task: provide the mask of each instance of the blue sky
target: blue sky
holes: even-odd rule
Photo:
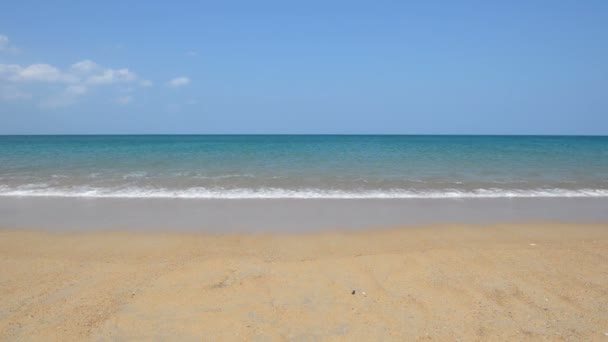
[[[142,2],[112,1],[13,1],[3,4],[0,14],[0,134],[41,133],[324,133],[471,134],[608,134],[608,1],[420,1],[274,1]]]

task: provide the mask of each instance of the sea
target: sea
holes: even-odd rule
[[[151,198],[232,199],[263,198],[429,198],[516,197],[608,197],[608,137],[550,136],[415,136],[319,135],[138,135],[110,136],[0,136],[0,196]]]
[[[220,200],[231,208],[238,208],[238,200],[280,201],[296,201],[299,208],[309,200],[336,201],[369,200],[379,200],[378,210],[394,207],[396,212],[407,212],[421,203],[397,201],[440,199],[461,201],[482,199],[608,199],[608,136],[499,136],[403,135],[96,135],[38,136],[0,136],[0,200],[0,214],[4,209],[5,217],[40,216],[40,210],[34,210],[26,200],[44,199],[46,208],[51,199],[81,200],[108,199],[121,200],[170,199],[172,206],[213,212],[205,202]],[[4,222],[0,218],[0,224],[16,224],[19,220]],[[467,206],[473,210],[481,207],[476,204]],[[345,215],[357,215],[344,208]],[[249,213],[260,213],[249,206]],[[596,209],[602,211],[604,201]],[[222,218],[214,222],[221,226]]]

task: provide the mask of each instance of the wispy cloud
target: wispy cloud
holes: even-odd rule
[[[9,39],[6,35],[0,34],[0,52],[6,52],[13,53],[20,52],[18,48],[11,44]]]
[[[62,70],[57,67],[47,64],[34,64],[27,66],[23,66],[16,64],[0,64],[0,81],[19,82],[67,83],[70,84],[84,84],[93,86],[98,85],[108,85],[120,83],[129,83],[138,81],[139,77],[133,72],[125,68],[120,69],[104,68],[89,60],[85,60],[74,64],[66,70]]]
[[[37,91],[42,93],[43,100],[39,103],[41,108],[52,108],[63,107],[75,103],[78,98],[88,93],[91,88],[124,84],[138,84],[144,87],[152,86],[151,82],[147,80],[140,80],[138,75],[126,68],[116,69],[104,67],[90,60],[84,60],[73,64],[67,68],[63,69],[49,64],[35,64],[23,66],[18,64],[0,64],[0,85],[2,85],[2,94],[0,98],[4,101],[11,99],[29,99],[33,98],[32,94],[19,89],[33,84],[48,85],[47,89],[38,85]],[[58,93],[54,90],[58,84],[66,84],[62,92]],[[122,104],[131,100],[123,100],[116,102]]]
[[[182,77],[177,77],[170,80],[167,84],[167,86],[171,87],[176,88],[188,85],[190,83],[190,79],[187,77]]]
[[[61,71],[57,68],[48,64],[34,64],[27,66],[23,66],[16,64],[0,64],[0,80],[4,80],[14,82],[34,82],[57,83],[73,83],[78,81],[78,78],[73,75]]]
[[[104,87],[115,93],[115,104],[126,105],[134,101],[134,94],[138,89],[151,87],[155,84],[150,80],[143,78],[129,68],[114,68],[101,65],[90,59],[85,59],[67,66],[61,66],[44,63],[28,64],[21,64],[17,63],[7,64],[0,63],[0,101],[30,100],[42,108],[51,108],[64,107],[76,103],[80,99],[93,93],[96,89]],[[0,34],[0,52],[11,52],[19,50],[9,41],[7,36]],[[167,86],[174,88],[182,87],[188,85],[191,80],[187,77],[178,77],[168,81]]]
[[[76,73],[79,74],[88,74],[92,73],[101,69],[101,67],[96,63],[90,60],[85,60],[75,63],[71,66],[71,70]]]
[[[126,83],[136,81],[138,78],[136,74],[127,69],[117,69],[119,70],[111,69],[107,69],[102,72],[98,74],[92,75],[85,80],[85,83],[93,85],[105,85],[119,83]]]

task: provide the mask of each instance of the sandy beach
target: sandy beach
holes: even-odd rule
[[[70,233],[0,230],[0,340],[296,340],[510,340],[533,339],[566,340],[608,340],[608,225],[535,225],[456,226],[404,227],[398,229],[335,233],[252,235],[220,235],[177,233],[100,232]]]

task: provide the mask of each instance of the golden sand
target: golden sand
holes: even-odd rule
[[[572,340],[608,340],[608,225],[552,225],[444,226],[378,230],[359,233],[321,233],[298,235],[212,235],[177,233],[58,233],[0,230],[0,340],[265,340],[518,340],[527,339]]]

